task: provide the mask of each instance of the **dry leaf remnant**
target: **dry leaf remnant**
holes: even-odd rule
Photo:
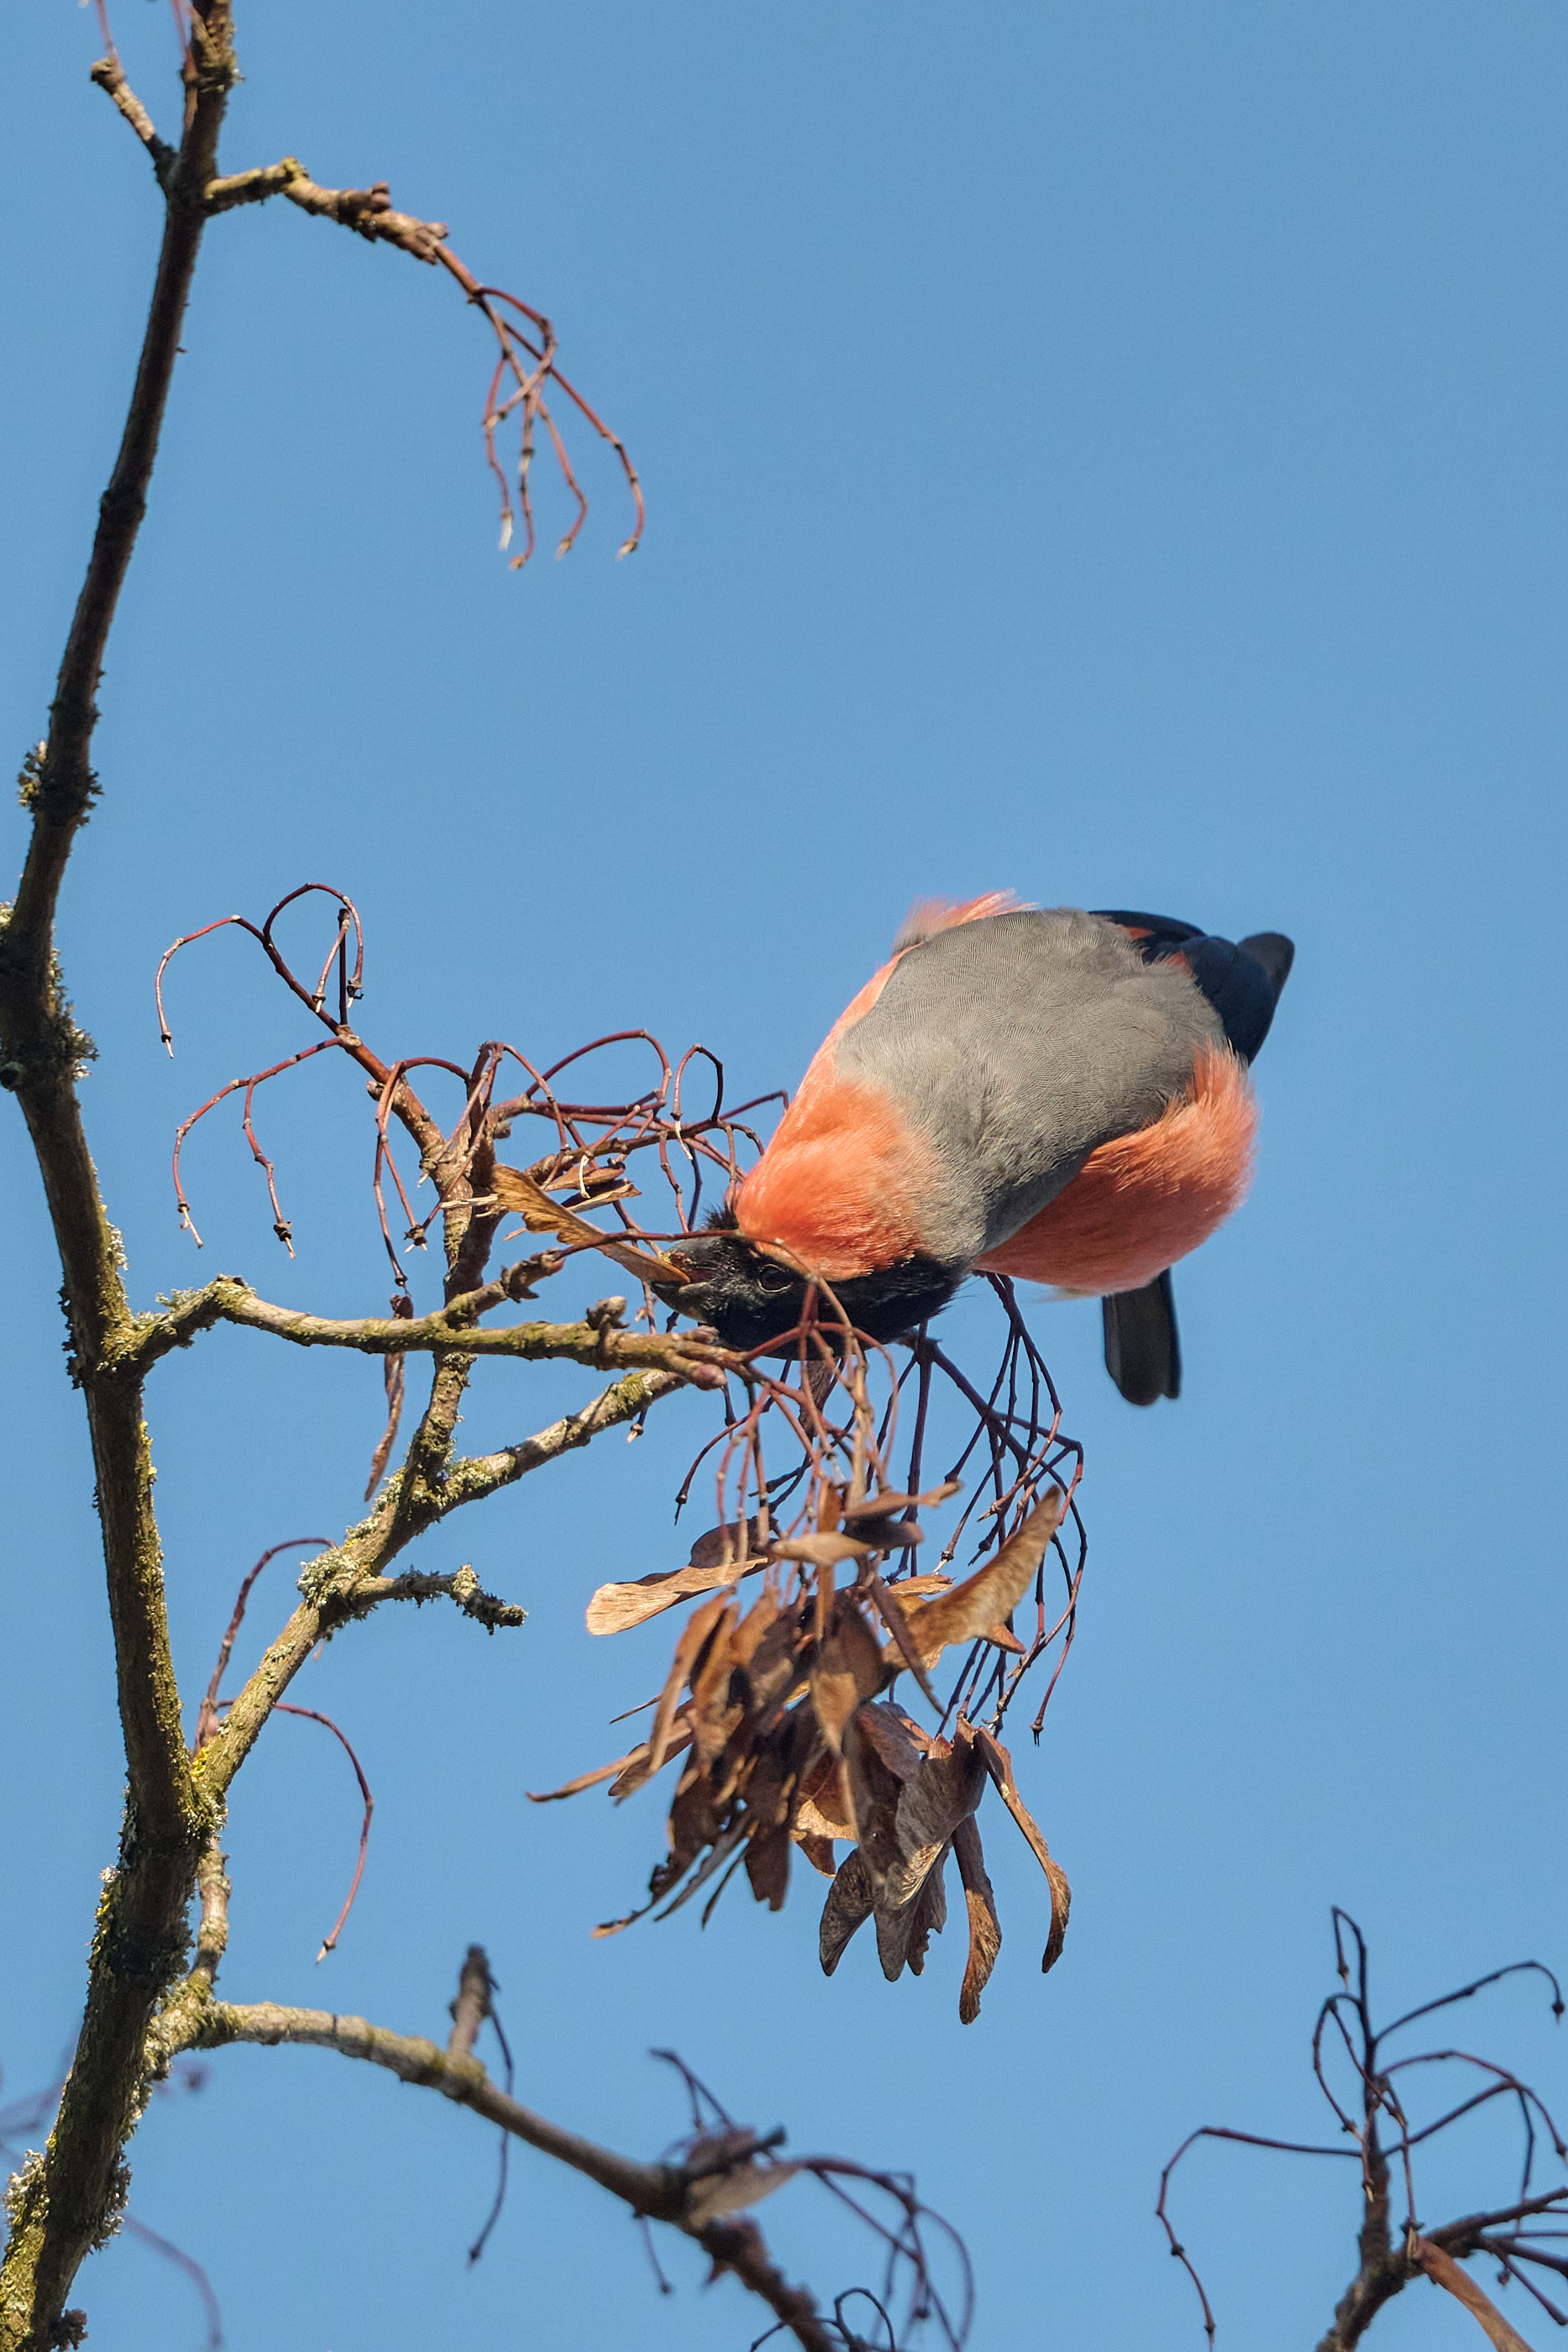
[[[1061,1953],[1070,1899],[1066,1881],[1017,1791],[1009,1753],[989,1729],[950,1706],[939,1717],[949,1731],[930,1731],[889,1696],[901,1673],[925,1686],[947,1646],[973,1643],[959,1682],[975,1679],[974,1651],[990,1645],[1004,1661],[1026,1650],[992,1642],[1040,1575],[1066,1507],[1064,1492],[1053,1488],[989,1561],[956,1586],[936,1575],[883,1583],[876,1563],[907,1537],[908,1522],[861,1518],[872,1543],[830,1528],[773,1543],[758,1561],[732,1560],[732,1575],[760,1568],[764,1587],[748,1606],[733,1597],[730,1580],[692,1613],[680,1637],[647,1740],[622,1759],[550,1794],[562,1797],[612,1774],[612,1795],[627,1797],[674,1758],[680,1766],[668,1816],[668,1853],[653,1871],[646,1909],[663,1902],[667,1917],[723,1871],[704,1917],[742,1865],[756,1900],[783,1907],[794,1847],[831,1882],[819,1934],[821,1966],[831,1976],[854,1932],[872,1920],[884,1976],[923,1972],[930,1938],[946,1924],[946,1864],[956,1857],[967,1905],[970,1948],[958,2006],[962,2021],[972,2021],[1001,1943],[1000,1928],[975,1816],[988,1780],[997,1786],[1047,1873],[1051,1914],[1043,1965],[1049,1970]],[[1004,1667],[997,1710],[1004,1708],[1013,1665]],[[853,1580],[838,1586],[833,1571],[846,1556]],[[636,1912],[597,1931],[615,1933],[643,1915]],[[604,1593],[592,1605],[604,1621]]]

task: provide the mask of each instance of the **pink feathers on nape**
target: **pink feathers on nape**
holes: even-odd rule
[[[946,929],[1009,912],[1029,910],[1030,902],[1021,901],[1011,890],[998,890],[963,903],[934,898],[917,900],[910,908],[893,943],[894,957]]]
[[[802,1086],[757,1166],[743,1180],[733,1200],[738,1230],[758,1246],[781,1245],[800,1263],[832,1281],[861,1276],[906,1257],[923,1247],[922,1206],[940,1183],[929,1145],[878,1087],[838,1077],[814,1063],[815,1082]]]

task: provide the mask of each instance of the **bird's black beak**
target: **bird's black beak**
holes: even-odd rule
[[[653,1281],[650,1286],[663,1303],[700,1324],[708,1321],[715,1303],[712,1284],[700,1279],[700,1269],[689,1254],[678,1249],[666,1249],[664,1255],[669,1262],[679,1270],[683,1278],[679,1281]]]
[[[655,1286],[663,1301],[679,1313],[700,1324],[711,1323],[716,1304],[712,1285],[692,1282],[678,1287],[672,1286]]]

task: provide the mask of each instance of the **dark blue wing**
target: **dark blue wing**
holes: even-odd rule
[[[1267,1036],[1278,1000],[1293,961],[1294,945],[1281,934],[1259,933],[1236,943],[1175,919],[1131,910],[1096,910],[1095,914],[1124,929],[1136,941],[1146,962],[1174,959],[1186,962],[1199,989],[1219,1016],[1228,1043],[1243,1061],[1252,1062]]]

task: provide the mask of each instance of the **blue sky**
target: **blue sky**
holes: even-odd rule
[[[301,1680],[346,1725],[378,1799],[365,1887],[340,1951],[311,1964],[352,1865],[348,1768],[312,1725],[271,1726],[235,1794],[234,1997],[317,2001],[436,2032],[465,1945],[486,1942],[503,1989],[522,2095],[565,2123],[652,2153],[680,2129],[674,2082],[644,2054],[673,2042],[744,2116],[797,2144],[913,2167],[978,2272],[982,2352],[1012,2344],[1202,2344],[1185,2283],[1150,2217],[1161,2164],[1202,2121],[1317,2129],[1305,2036],[1331,1977],[1328,1908],[1363,1920],[1389,2005],[1504,1961],[1564,1960],[1561,941],[1568,409],[1568,23],[1545,5],[584,1],[570,10],[245,0],[229,168],[294,153],[334,184],[387,179],[475,268],[549,310],[566,365],[626,436],[650,502],[644,549],[616,564],[624,516],[612,460],[578,439],[593,511],[576,553],[512,575],[497,553],[476,423],[488,363],[478,325],[438,275],[277,205],[215,225],[185,335],[152,511],[111,644],[98,739],[104,797],[74,864],[61,919],[69,981],[102,1056],[84,1090],[137,1299],[230,1268],[298,1304],[366,1312],[386,1293],[365,1210],[363,1107],[316,1063],[267,1108],[299,1256],[290,1264],[233,1121],[193,1145],[189,1178],[207,1242],[199,1260],[176,1227],[166,1150],[174,1124],[219,1082],[307,1041],[234,940],[173,983],[179,1059],[162,1056],[150,998],[156,957],[176,933],[321,877],[350,889],[371,934],[363,1028],[394,1054],[512,1036],[538,1058],[610,1027],[711,1045],[747,1092],[797,1076],[915,897],[1011,887],[1040,901],[1151,906],[1225,931],[1279,928],[1299,961],[1260,1067],[1262,1164],[1253,1197],[1180,1275],[1187,1392],[1134,1413],[1098,1369],[1097,1318],[1043,1307],[1037,1320],[1090,1468],[1081,1640],[1039,1748],[1019,1760],[1077,1900],[1065,1958],[1040,1979],[1044,1889],[1018,1842],[988,1827],[1006,1941],[978,2024],[955,2019],[962,1960],[951,1930],[922,1979],[888,1987],[858,1942],[831,1983],[815,1965],[815,1891],[591,1943],[660,1851],[657,1800],[543,1811],[520,1792],[610,1754],[607,1722],[657,1678],[666,1626],[607,1645],[581,1629],[605,1578],[685,1557],[672,1489],[712,1412],[701,1399],[664,1407],[636,1448],[614,1440],[436,1535],[427,1565],[476,1568],[531,1615],[520,1635],[385,1616],[336,1643]],[[325,2055],[224,2054],[199,2095],[160,2102],[136,2142],[133,2207],[209,2268],[236,2352],[407,2343],[743,2345],[758,2331],[734,2286],[655,2294],[635,2233],[593,2189],[520,2155],[510,2205],[482,2266],[462,2255],[490,2194],[490,2137],[444,2105]],[[13,1119],[5,1171],[1,2058],[10,2094],[48,2078],[74,2026],[96,1885],[121,1791],[85,1435],[64,1371],[46,1223]],[[1,24],[10,233],[5,724],[16,755],[39,733],[138,341],[158,220],[136,143],[88,81],[92,16],[33,0]],[[239,1575],[267,1543],[354,1517],[381,1385],[373,1369],[217,1333],[158,1372],[151,1409],[182,1671],[203,1684]],[[1222,2345],[1313,2341],[1354,2264],[1352,2169],[1200,2153],[1181,2192],[1182,2236],[1205,2263]],[[188,2284],[120,2240],[84,2274],[78,2299],[121,2352],[202,2340]],[[586,1391],[586,1375],[490,1367],[464,1433],[476,1444],[539,1425]],[[1551,2097],[1563,2058],[1542,2003],[1516,1988],[1466,2019]],[[768,2208],[770,2237],[821,2292],[870,2264],[791,2189]],[[1468,2208],[1508,2178],[1500,2134],[1437,2156],[1422,2218]],[[123,0],[114,18],[132,80],[172,121],[166,11]],[[1470,2322],[1424,2287],[1381,2322],[1376,2341],[1424,2350],[1475,2341]],[[256,1643],[286,1608],[288,1566],[261,1590]]]

